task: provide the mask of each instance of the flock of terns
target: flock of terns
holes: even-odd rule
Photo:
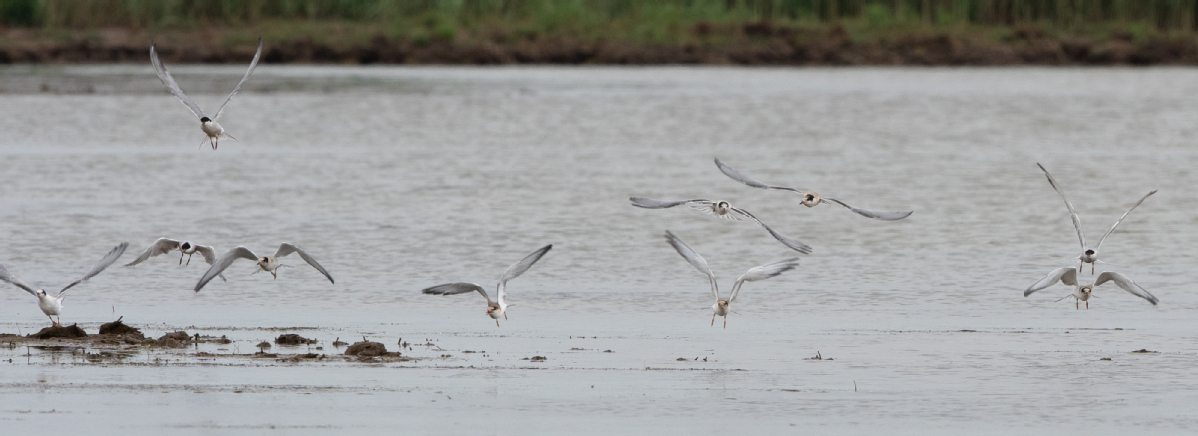
[[[252,260],[258,267],[254,273],[265,271],[277,279],[279,268],[290,267],[281,263],[282,257],[297,254],[334,284],[333,276],[314,258],[294,244],[282,243],[272,256],[260,256],[243,246],[236,247],[219,256],[213,247],[161,237],[143,251],[139,257],[124,266],[133,267],[153,257],[179,251],[179,264],[190,263],[192,256],[198,253],[210,267],[193,288],[197,293],[216,276],[226,281],[223,272],[239,259]],[[1159,300],[1125,275],[1109,271],[1099,273],[1093,283],[1082,285],[1076,277],[1086,263],[1091,264],[1091,275],[1099,258],[1099,250],[1106,239],[1131,212],[1156,191],[1149,192],[1122,215],[1093,248],[1087,244],[1078,215],[1062,189],[1042,165],[1037,164],[1066,205],[1082,248],[1079,266],[1056,269],[1026,289],[1024,297],[1060,282],[1075,289],[1063,298],[1075,298],[1075,309],[1084,301],[1087,307],[1094,288],[1110,283],[1155,305]],[[744,283],[768,279],[799,267],[799,258],[790,258],[751,268],[736,280],[727,299],[721,298],[715,275],[704,259],[676,235],[666,230],[665,240],[691,265],[709,280],[713,300],[712,327],[717,316],[723,317],[727,328],[727,316]],[[206,140],[215,151],[221,139],[236,139],[217,123],[229,101],[240,91],[256,67],[262,53],[262,42],[260,38],[257,50],[247,72],[211,118],[184,93],[159,59],[154,45],[150,49],[151,62],[158,77],[170,93],[176,97],[199,119]],[[631,205],[647,209],[664,209],[684,205],[714,216],[734,221],[750,220],[758,224],[783,245],[802,254],[811,254],[810,246],[776,231],[751,213],[727,202],[703,199],[667,201],[631,196]],[[487,300],[487,315],[497,322],[501,316],[507,319],[507,282],[520,276],[551,250],[552,245],[545,245],[505,270],[497,285],[495,300],[479,284],[462,282],[442,284],[422,290],[425,295],[453,295],[477,292]],[[89,272],[54,295],[26,284],[0,265],[0,280],[21,288],[37,298],[39,307],[55,326],[59,326],[66,291],[99,274],[119,259],[129,246],[124,242],[111,249]],[[717,158],[714,163],[722,173],[733,180],[754,188],[792,192],[801,196],[801,204],[810,208],[822,204],[836,204],[868,218],[891,221],[907,218],[914,212],[879,212],[856,207],[813,191],[765,184],[732,169]]]

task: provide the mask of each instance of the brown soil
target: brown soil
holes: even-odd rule
[[[140,339],[144,338],[143,334],[139,329],[128,326],[122,323],[121,320],[117,320],[117,321],[101,325],[99,329],[99,334],[104,335],[126,335]]]
[[[361,342],[358,342],[348,347],[344,354],[353,356],[366,357],[382,356],[387,354],[387,351],[385,347],[382,343],[374,342],[365,341]]]
[[[192,336],[183,331],[177,331],[172,333],[166,334],[156,340],[154,345],[167,348],[179,348],[188,345],[192,340]]]
[[[314,344],[318,342],[315,340],[305,338],[296,334],[285,334],[275,338],[275,343],[280,345],[291,346]]]
[[[65,338],[69,339],[80,338],[84,338],[88,336],[83,330],[76,325],[73,325],[68,327],[60,326],[53,326],[45,328],[37,333],[29,335],[28,337],[34,339],[40,339]]]

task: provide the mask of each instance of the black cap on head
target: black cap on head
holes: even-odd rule
[[[1087,249],[1085,252],[1085,254],[1089,256],[1095,254],[1095,251],[1091,249]]]
[[[213,121],[210,118],[205,116],[206,117],[201,117],[200,120],[202,123],[207,122]]]
[[[189,249],[191,246],[192,245],[188,242],[184,242],[181,246],[181,248],[185,249]]]

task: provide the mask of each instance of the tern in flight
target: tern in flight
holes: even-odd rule
[[[179,263],[179,265],[183,265],[183,256],[187,255],[187,264],[189,265],[192,255],[200,253],[209,266],[213,264],[217,256],[214,248],[210,246],[197,245],[188,241],[178,241],[163,237],[159,239],[142,253],[138,258],[123,266],[128,267],[136,265],[145,261],[150,258],[177,250],[181,253]],[[227,281],[223,275],[218,275],[225,281]]]
[[[229,134],[217,123],[229,101],[240,91],[256,67],[261,56],[263,47],[261,38],[259,38],[257,50],[246,73],[241,80],[218,109],[213,117],[208,117],[195,102],[185,95],[171,75],[159,59],[154,44],[150,50],[151,61],[156,73],[169,92],[176,97],[198,117],[201,124],[201,128],[210,144],[214,150],[218,147],[219,139],[226,138],[237,140]]]
[[[724,317],[724,328],[726,328],[727,316],[730,311],[730,305],[738,295],[741,287],[744,282],[758,281],[774,277],[784,272],[795,268],[799,266],[798,258],[787,259],[752,268],[737,279],[729,296],[726,300],[720,298],[716,278],[706,261],[690,247],[670,231],[666,231],[666,238],[669,244],[686,260],[697,270],[708,278],[710,282],[712,295],[715,301],[712,307],[713,313],[711,325],[714,326],[714,321],[716,316]]]
[[[56,296],[50,296],[42,289],[34,289],[11,274],[4,266],[0,264],[0,280],[14,285],[30,293],[38,299],[38,306],[52,322],[54,326],[61,326],[60,321],[60,315],[63,307],[62,302],[64,300],[66,291],[100,273],[118,259],[128,247],[128,243],[122,242],[105,255],[87,274],[63,288]],[[53,317],[59,317],[57,321]]]
[[[497,298],[493,301],[481,285],[466,282],[450,283],[435,286],[422,290],[423,294],[440,295],[454,295],[473,292],[479,292],[487,301],[487,315],[496,321],[497,328],[499,324],[498,319],[501,315],[507,320],[506,309],[510,305],[506,303],[507,296],[506,287],[507,282],[520,276],[525,272],[552,248],[552,245],[546,245],[527,256],[507,269],[500,279],[497,286]]]
[[[822,203],[832,203],[840,205],[854,212],[866,217],[887,221],[903,219],[911,215],[914,211],[896,212],[884,212],[874,211],[858,208],[833,198],[822,197],[816,192],[807,190],[769,185],[759,182],[744,175],[729,167],[716,158],[715,163],[720,170],[731,179],[751,187],[774,190],[781,190],[795,192],[802,196],[801,204],[810,208]]]
[[[749,212],[742,209],[731,206],[728,202],[699,199],[694,200],[668,201],[656,200],[638,197],[630,197],[633,206],[650,209],[663,209],[685,204],[692,208],[714,216],[735,221],[740,221],[745,218],[755,221],[765,229],[778,241],[790,248],[804,254],[810,254],[812,249],[808,245],[778,233]]]
[[[1050,287],[1059,281],[1066,285],[1076,287],[1073,293],[1060,299],[1075,297],[1075,309],[1079,308],[1078,302],[1085,301],[1088,310],[1088,300],[1095,288],[1108,282],[1114,282],[1117,286],[1130,293],[1146,300],[1154,305],[1158,304],[1158,299],[1138,285],[1128,277],[1120,273],[1105,271],[1098,275],[1094,283],[1087,285],[1080,285],[1077,280],[1077,268],[1067,267],[1054,270],[1042,279],[1029,287],[1024,292],[1025,297],[1037,291]]]
[[[1037,163],[1037,165],[1045,174],[1050,184],[1062,198],[1070,214],[1071,219],[1077,233],[1083,252],[1078,258],[1080,262],[1078,269],[1080,271],[1085,263],[1091,263],[1091,273],[1094,274],[1094,265],[1098,260],[1100,247],[1107,237],[1114,232],[1118,225],[1126,218],[1128,214],[1142,203],[1146,199],[1158,191],[1154,190],[1145,195],[1117,220],[1107,233],[1102,237],[1094,248],[1090,248],[1087,244],[1081,225],[1081,221],[1073,206],[1067,198],[1064,192],[1058,185],[1050,174],[1041,164]]]
[[[247,259],[255,262],[260,269],[255,270],[255,274],[262,271],[270,272],[272,277],[277,279],[277,270],[282,267],[292,267],[280,263],[281,258],[296,252],[301,258],[316,269],[333,283],[336,283],[331,276],[316,260],[303,250],[289,243],[282,243],[274,255],[259,257],[243,246],[235,247],[219,257],[198,282],[194,289],[197,293],[211,280],[222,273],[226,269],[237,259]]]

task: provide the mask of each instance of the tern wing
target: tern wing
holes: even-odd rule
[[[157,55],[155,46],[153,44],[150,50],[151,61],[156,73],[161,81],[167,88],[170,93],[176,97],[186,106],[199,118],[206,117],[198,105],[185,95],[163,64],[160,61]]]
[[[215,260],[210,268],[205,273],[197,283],[194,289],[195,292],[199,292],[209,281],[219,275],[233,263],[237,259],[245,259],[257,262],[259,258],[251,251],[243,246],[239,246],[230,250]]]
[[[301,249],[289,243],[282,243],[274,256],[277,259],[288,255],[292,253],[298,253],[303,260],[315,268],[333,283],[335,283],[333,278],[331,276],[316,260]]]
[[[139,264],[152,257],[167,253],[174,250],[178,249],[180,245],[179,241],[174,240],[167,238],[159,238],[138,257],[138,258],[123,266],[130,267]]]
[[[0,265],[0,280],[14,285],[26,291],[35,296],[37,295],[36,290],[29,285],[23,282],[14,276],[2,265]]]
[[[1046,276],[1026,289],[1024,293],[1025,297],[1035,292],[1049,287],[1055,284],[1059,281],[1067,285],[1077,287],[1076,277],[1077,269],[1073,267],[1066,268],[1059,268],[1051,272]]]
[[[721,162],[717,157],[713,160],[717,166],[725,175],[734,180],[751,187],[776,190],[785,190],[795,192],[801,192],[802,190],[798,189],[776,186],[765,184],[750,178],[740,173]]]
[[[214,248],[210,246],[196,245],[196,249],[202,256],[205,260],[207,264],[212,265],[215,261],[217,257],[216,252]],[[227,282],[227,279],[221,274],[217,274],[223,281]]]
[[[745,282],[758,281],[774,277],[799,266],[799,258],[791,258],[752,268],[739,278],[736,282],[728,301],[730,303],[734,301],[738,295],[741,285]]]
[[[834,203],[849,209],[854,212],[866,217],[883,220],[899,220],[907,217],[911,215],[914,211],[896,212],[884,212],[872,211],[855,207],[836,199],[824,197],[820,202],[827,203]]]
[[[232,98],[241,90],[243,86],[248,80],[250,76],[256,67],[262,53],[263,45],[261,37],[260,36],[258,43],[257,51],[251,62],[249,68],[241,80],[218,109],[212,120],[219,120],[223,112],[223,110]]]
[[[1130,293],[1146,300],[1156,306],[1159,300],[1154,296],[1135,283],[1128,277],[1122,274],[1114,272],[1105,271],[1097,277],[1094,286],[1095,288],[1109,281],[1113,281],[1119,287]]]
[[[1037,163],[1039,167],[1045,174],[1050,184],[1062,198],[1070,213],[1071,219],[1079,238],[1079,240],[1083,249],[1087,249],[1086,243],[1079,216],[1063,191],[1048,172],[1041,164]]]
[[[711,285],[711,292],[714,299],[718,301],[719,297],[718,287],[715,275],[710,268],[704,258],[703,258],[683,241],[671,232],[667,230],[666,235],[667,242],[686,260],[698,271],[708,277]]]
[[[1142,203],[1146,199],[1157,192],[1155,189],[1147,194],[1143,197],[1117,220],[1107,233],[1102,237],[1095,248],[1096,252],[1100,248],[1103,242],[1109,235],[1113,233],[1118,225],[1125,219],[1128,214]]]
[[[810,254],[812,250],[810,246],[781,234],[775,231],[767,225],[750,213],[742,209],[732,207],[731,210],[744,216],[756,222],[768,231],[775,239],[792,249],[804,254]]]
[[[552,248],[551,244],[538,249],[507,269],[499,281],[498,292],[497,298],[501,301],[506,300],[506,293],[505,288],[506,282],[520,276],[525,272]]]
[[[633,206],[650,209],[658,209],[669,208],[684,204],[702,204],[709,205],[713,203],[709,200],[698,199],[692,200],[670,201],[657,200],[639,197],[630,197]]]
[[[128,242],[122,242],[111,250],[85,275],[81,278],[63,288],[58,295],[61,297],[68,289],[93,277],[101,272],[113,263],[124,253],[128,246]]]
[[[487,300],[489,304],[493,302],[485,291],[480,285],[473,283],[460,282],[458,283],[451,283],[439,285],[428,288],[422,290],[422,293],[433,295],[454,295],[472,292],[478,292]]]

